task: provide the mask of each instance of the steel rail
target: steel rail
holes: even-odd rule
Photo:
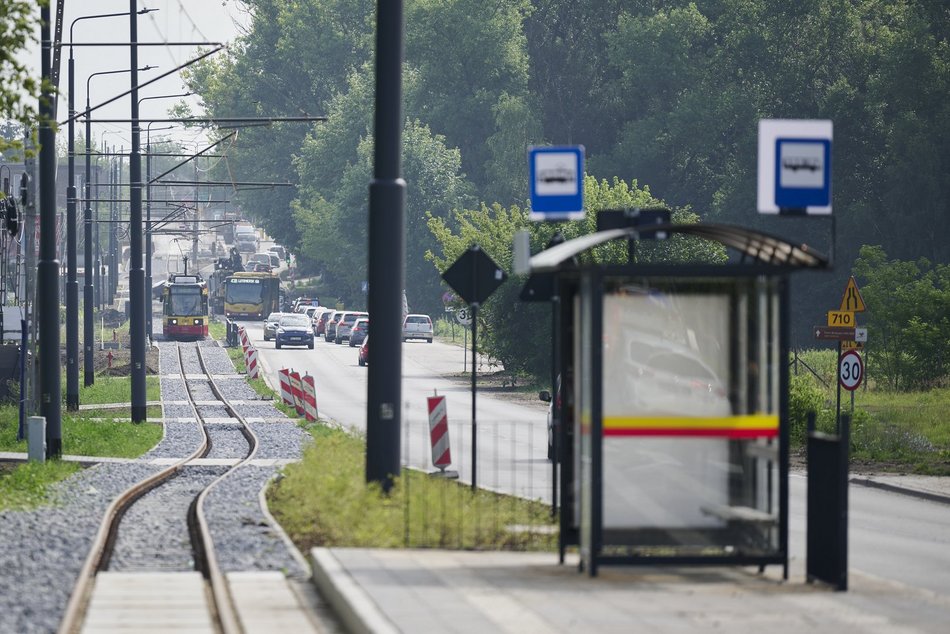
[[[206,366],[199,346],[196,347],[199,363],[207,378],[213,393],[221,401],[232,418],[236,418],[242,426],[242,432],[247,439],[250,447],[248,454],[244,459],[217,478],[201,491],[196,500],[195,511],[205,557],[206,573],[210,584],[213,601],[221,628],[224,634],[239,634],[243,632],[226,579],[218,564],[212,538],[204,510],[204,504],[210,491],[230,475],[252,460],[256,455],[259,445],[259,441],[247,421],[231,404],[223,395]]]

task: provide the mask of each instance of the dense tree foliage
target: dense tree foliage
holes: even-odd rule
[[[434,264],[423,261],[424,250],[432,250],[434,262],[451,258],[451,244],[419,233],[428,212],[444,223],[432,227],[459,236],[467,215],[451,215],[452,209],[486,211],[485,223],[507,223],[500,211],[523,210],[527,196],[525,150],[534,143],[579,143],[587,146],[587,172],[598,180],[643,183],[653,195],[706,219],[762,228],[831,251],[828,222],[762,218],[755,214],[757,121],[762,118],[826,118],[834,121],[834,206],[838,228],[837,262],[853,262],[861,244],[879,244],[892,258],[950,263],[950,207],[950,8],[940,0],[639,0],[408,0],[406,4],[405,115],[405,172],[409,189],[407,283],[411,303],[421,310],[439,306]],[[226,57],[200,65],[189,76],[212,115],[326,115],[328,121],[309,126],[295,124],[243,130],[224,167],[234,179],[290,181],[298,188],[241,194],[244,210],[324,276],[331,293],[350,294],[365,274],[365,225],[372,147],[374,3],[369,0],[248,0],[253,19],[247,33]],[[837,302],[844,274],[797,279],[793,337],[797,342]],[[591,230],[591,218],[568,231]],[[538,249],[546,229],[536,229]]]
[[[881,246],[866,246],[861,248],[853,270],[860,280],[862,297],[871,308],[867,313],[869,364],[878,380],[893,389],[923,388],[945,384],[950,370],[950,266],[944,264],[934,265],[924,257],[913,261],[889,260]]]
[[[22,126],[34,126],[38,114],[35,101],[38,96],[41,82],[32,75],[21,54],[30,43],[38,39],[39,26],[37,22],[38,14],[34,13],[36,3],[25,0],[4,0],[0,5],[0,123],[4,124],[0,138],[0,152],[22,148]],[[46,6],[49,0],[41,0],[40,5]]]

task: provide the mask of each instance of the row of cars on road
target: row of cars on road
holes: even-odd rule
[[[293,305],[294,313],[273,313],[267,317],[264,330],[264,341],[274,339],[276,348],[280,349],[285,345],[304,345],[313,350],[315,338],[322,336],[326,342],[341,344],[345,340],[350,347],[360,347],[358,359],[359,365],[364,366],[368,363],[369,315],[366,311],[354,311],[338,310],[311,304],[309,300],[299,300]],[[433,326],[430,316],[413,314],[405,317],[402,330],[402,337],[404,341],[411,339],[423,339],[431,343],[433,339]],[[319,303],[314,299],[313,304]]]

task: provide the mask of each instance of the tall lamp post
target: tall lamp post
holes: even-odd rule
[[[142,182],[138,93],[138,61],[136,0],[130,0],[130,31],[131,105],[131,134],[132,132],[130,163],[130,221],[129,225],[130,249],[129,274],[130,302],[131,375],[131,417],[133,424],[146,421],[145,297],[143,261]]]
[[[151,159],[150,136],[151,126],[153,122],[149,122],[146,129],[146,171],[145,194],[146,217],[145,224],[145,271],[146,307],[146,332],[149,338],[153,338],[153,316],[150,308],[152,295],[152,262],[153,254],[151,212],[151,185],[150,181],[151,169]],[[186,92],[181,94],[169,95],[149,96],[139,99],[139,104],[144,101],[154,99],[177,98],[191,96],[193,92]],[[162,129],[169,129],[175,126],[170,126]]]
[[[91,201],[91,154],[90,150],[91,134],[91,109],[90,86],[92,78],[96,76],[130,72],[130,69],[94,72],[87,77],[86,86],[85,135],[86,135],[84,209],[84,235],[86,247],[84,254],[84,267],[86,272],[84,283],[84,313],[83,317],[84,333],[84,386],[94,385],[95,368],[94,363],[94,289],[93,285],[94,267],[92,247],[93,243],[93,223]],[[71,87],[70,92],[70,129],[73,125],[73,118],[72,106],[73,92]],[[70,58],[70,82],[72,83],[73,74],[71,68],[72,58]],[[146,66],[139,70],[146,71],[155,67]],[[74,134],[70,130],[70,145]],[[70,161],[74,152],[70,147]],[[72,178],[72,168],[70,168],[70,178]]]
[[[79,334],[77,262],[77,226],[75,172],[75,82],[74,37],[73,30],[77,22],[89,19],[124,16],[124,13],[111,13],[77,17],[70,25],[70,53],[68,63],[68,170],[66,227],[67,249],[66,320],[67,381],[66,398],[67,410],[77,410],[79,406],[78,353],[79,347]],[[91,316],[84,314],[84,350],[85,386],[92,385],[90,375],[92,348],[92,337]],[[85,287],[89,289],[92,273],[91,262],[89,257],[90,233],[87,228],[86,234]],[[87,81],[87,129],[86,144],[87,166],[85,187],[88,199],[89,181],[88,156],[89,133],[88,112],[88,85]],[[89,291],[84,290],[84,300],[88,311],[92,301]],[[143,14],[154,9],[142,9]],[[87,227],[90,221],[86,219]]]

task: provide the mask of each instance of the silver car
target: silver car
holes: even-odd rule
[[[266,318],[264,329],[264,340],[267,341],[275,339],[277,327],[281,317],[289,313],[273,312]]]

